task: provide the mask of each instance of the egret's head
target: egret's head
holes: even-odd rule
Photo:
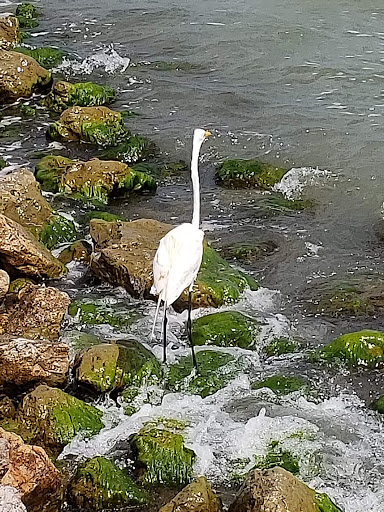
[[[208,137],[212,134],[208,131],[203,129],[195,129],[194,132],[194,139],[193,137],[194,144],[198,144],[201,145],[207,137]]]

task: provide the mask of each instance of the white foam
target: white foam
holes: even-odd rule
[[[111,74],[119,72],[124,73],[129,66],[130,62],[130,58],[120,56],[114,49],[113,44],[105,48],[87,57],[82,62],[64,58],[61,64],[52,71],[60,71],[67,75],[86,74],[91,74],[96,69],[102,69],[107,73]]]
[[[307,167],[301,167],[299,168],[293,168],[288,171],[278,183],[274,185],[273,190],[281,193],[288,199],[292,200],[300,198],[305,187],[314,186],[323,182],[331,176],[330,171],[317,168]]]

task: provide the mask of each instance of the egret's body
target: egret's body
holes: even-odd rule
[[[174,303],[185,289],[189,288],[188,315],[188,330],[192,351],[193,362],[196,367],[196,362],[191,335],[191,292],[202,261],[204,232],[199,228],[200,218],[200,201],[198,167],[198,158],[201,145],[210,133],[198,128],[194,133],[191,166],[191,174],[193,186],[193,198],[194,202],[192,223],[184,223],[169,231],[161,240],[153,261],[153,269],[154,283],[150,293],[158,295],[158,303],[152,331],[153,335],[160,304],[164,303],[163,337],[164,345],[164,362],[166,358],[166,326],[167,322],[166,313],[167,308]]]

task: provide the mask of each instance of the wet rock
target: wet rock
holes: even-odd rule
[[[2,370],[0,376],[0,386],[11,384],[15,384],[20,386],[37,382],[44,382],[53,386],[65,384],[69,369],[69,348],[67,344],[42,340],[32,340],[8,336],[6,337],[0,337],[0,366]]]
[[[222,352],[216,352],[212,350],[201,350],[196,353],[198,372],[194,370],[191,356],[182,357],[178,362],[170,366],[167,378],[167,387],[172,391],[177,392],[181,391],[201,395],[203,398],[225,387],[241,370],[241,363],[235,359],[232,355]]]
[[[73,239],[76,233],[73,222],[57,214],[42,195],[40,188],[32,172],[28,169],[22,168],[0,177],[0,212],[29,230],[36,238],[49,248],[53,247],[58,243],[74,240]]]
[[[85,217],[85,222],[89,223],[92,219],[99,219],[103,220],[107,222],[122,221],[127,221],[127,219],[120,215],[117,215],[109,212],[101,211],[91,211],[93,212],[88,212]]]
[[[104,344],[96,345],[86,350],[79,356],[79,360],[77,366],[77,378],[79,382],[91,386],[98,391],[103,392],[115,389],[121,389],[125,387],[137,389],[144,384],[152,384],[159,383],[162,377],[161,365],[152,352],[147,349],[140,343],[134,340],[124,340],[111,344]]]
[[[32,58],[26,55],[12,51],[0,50],[0,96],[3,102],[8,103],[12,102],[22,97],[25,98],[29,97],[35,92],[40,92],[49,87],[51,82],[51,73],[41,66]]]
[[[0,215],[0,261],[9,273],[10,271],[29,276],[56,278],[63,276],[66,272],[65,266],[54,257],[43,245],[39,243],[29,231],[19,224],[1,214]]]
[[[12,486],[18,491],[23,502],[27,508],[28,512],[43,512],[46,508],[46,504],[51,504],[57,500],[61,481],[60,474],[51,461],[46,453],[41,447],[28,445],[17,435],[0,428],[0,438],[4,439],[9,442],[9,465],[7,471],[0,480],[0,485]]]
[[[33,339],[40,339],[56,340],[58,339],[61,323],[69,305],[70,300],[67,294],[52,287],[29,285],[25,286],[16,294],[9,295],[6,301],[0,308],[0,334],[4,334],[27,337]]]
[[[10,284],[10,280],[9,275],[5,271],[0,269],[0,304],[8,292]]]
[[[231,159],[223,162],[218,168],[216,172],[216,179],[218,183],[224,186],[234,188],[255,188],[271,190],[273,186],[281,180],[288,170],[283,168],[273,166],[254,159],[249,160],[237,159]]]
[[[235,500],[229,507],[229,512],[262,512],[266,511],[271,512],[310,512],[343,512],[324,494],[320,494],[307,486],[286,470],[277,467],[272,469],[262,470],[255,470],[250,473],[246,481],[241,488]]]
[[[270,343],[264,347],[264,351],[268,357],[277,356],[281,355],[295,352],[300,349],[301,345],[299,341],[287,338],[277,338]]]
[[[255,456],[255,466],[251,469],[269,469],[273,468],[277,466],[282,468],[288,471],[294,475],[298,474],[300,470],[299,461],[297,457],[292,454],[289,450],[283,449],[279,446],[279,441],[273,441],[270,445],[267,454],[264,456]]]
[[[73,261],[78,261],[89,264],[91,256],[92,250],[92,246],[83,240],[78,240],[62,251],[58,257],[59,261],[60,261],[65,265]]]
[[[252,389],[260,389],[266,387],[272,390],[275,394],[280,395],[285,395],[296,391],[303,390],[308,390],[308,384],[306,380],[300,377],[289,376],[279,375],[274,375],[261,381],[256,382],[252,385]]]
[[[16,11],[16,15],[22,28],[29,28],[29,29],[37,27],[39,25],[36,19],[38,14],[37,9],[32,3],[25,2],[18,5]]]
[[[143,316],[135,309],[129,310],[124,303],[107,304],[105,299],[95,299],[92,301],[88,299],[82,299],[84,300],[73,301],[69,308],[69,314],[82,324],[95,325],[107,324],[116,327],[126,327],[131,325]]]
[[[37,172],[36,177],[45,190],[63,193],[77,199],[86,201],[92,200],[104,203],[108,202],[109,196],[120,194],[135,190],[154,190],[157,186],[154,178],[147,174],[135,171],[123,163],[114,161],[102,161],[96,158],[86,162],[79,161],[75,162],[62,157],[48,156],[42,159],[36,167]]]
[[[381,414],[384,414],[384,395],[374,401],[371,405],[371,407],[374,411],[375,410]]]
[[[1,508],[2,512],[28,512],[25,506],[21,500],[19,492],[13,487],[0,485],[0,500]]]
[[[171,501],[161,508],[159,512],[220,512],[222,508],[221,502],[214,493],[210,485],[205,477],[200,477],[191,483],[175,496]]]
[[[17,18],[13,16],[6,16],[0,15],[0,49],[8,50],[12,48],[17,45],[20,39],[19,22]]]
[[[247,348],[255,342],[260,329],[260,325],[258,321],[237,311],[226,311],[203,316],[193,321],[192,328],[192,337],[195,345],[237,346],[243,348]]]
[[[44,47],[32,49],[24,47],[16,47],[15,51],[31,57],[37,61],[42,67],[48,70],[59,65],[62,61],[65,54],[62,50],[52,47]],[[42,101],[45,102],[45,100]]]
[[[148,500],[146,492],[133,482],[133,481],[124,471],[120,469],[112,462],[104,457],[94,457],[79,466],[77,473],[70,486],[70,499],[79,509],[84,510],[101,511],[107,509],[119,510],[121,508],[140,506],[145,505]]]
[[[342,363],[353,366],[364,366],[370,368],[376,368],[384,366],[384,332],[369,330],[358,331],[342,335],[317,352],[317,356],[324,360],[336,363]]]
[[[142,219],[131,222],[117,222],[110,223],[95,219],[90,222],[90,233],[96,245],[96,255],[92,260],[91,267],[96,275],[114,285],[123,286],[135,297],[155,298],[149,294],[153,281],[152,268],[152,263],[160,240],[173,226],[148,219]],[[211,306],[216,307],[237,302],[245,288],[257,289],[258,285],[253,279],[232,267],[212,248],[205,244],[202,264],[193,290],[192,299],[193,307],[200,307]],[[186,309],[188,301],[188,292],[185,290],[174,306],[178,310]]]
[[[96,408],[56,388],[52,388],[46,385],[39,385],[34,391],[25,396],[18,412],[19,420],[31,433],[35,442],[41,444],[51,452],[56,454],[78,434],[88,438],[97,433],[105,426],[101,420],[102,412]]]
[[[263,257],[273,253],[278,247],[276,243],[272,241],[260,241],[262,242],[246,243],[242,243],[232,244],[231,246],[223,248],[222,253],[224,257],[231,258],[247,263],[252,263],[257,260]]]
[[[12,280],[9,287],[9,293],[17,293],[23,288],[28,285],[36,285],[36,283],[34,280],[27,278],[18,278],[13,280]]]
[[[59,81],[54,83],[53,88],[46,98],[44,98],[43,103],[47,108],[60,113],[69,108],[75,106],[85,107],[100,106],[111,103],[115,98],[115,93],[109,86],[102,86],[91,82],[77,83],[72,83],[64,81]]]
[[[156,155],[157,149],[155,144],[147,138],[135,135],[137,136],[130,136],[123,142],[117,146],[106,150],[100,155],[100,159],[105,160],[117,160],[126,164],[133,164],[142,160],[150,158]],[[148,169],[146,169],[146,173],[148,173]]]
[[[160,428],[153,428],[149,425],[130,437],[130,443],[135,454],[138,466],[144,468],[145,472],[141,477],[144,483],[153,484],[184,485],[190,482],[192,478],[192,470],[195,457],[195,453],[191,450],[185,447],[183,437],[180,433]]]
[[[124,126],[122,117],[120,113],[113,111],[106,107],[101,106],[97,107],[81,107],[75,106],[65,110],[61,115],[58,121],[50,125],[48,129],[48,134],[52,139],[60,141],[77,141],[81,140],[102,146],[114,146],[126,139],[129,134]]]
[[[11,399],[6,395],[0,395],[0,420],[2,420],[6,418],[13,419],[16,415],[16,409]]]

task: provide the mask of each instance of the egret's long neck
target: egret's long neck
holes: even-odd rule
[[[202,142],[200,143],[196,143],[194,142],[192,151],[191,168],[191,175],[193,187],[193,210],[192,225],[197,228],[199,228],[200,222],[200,194],[199,179],[198,166],[199,154]]]

